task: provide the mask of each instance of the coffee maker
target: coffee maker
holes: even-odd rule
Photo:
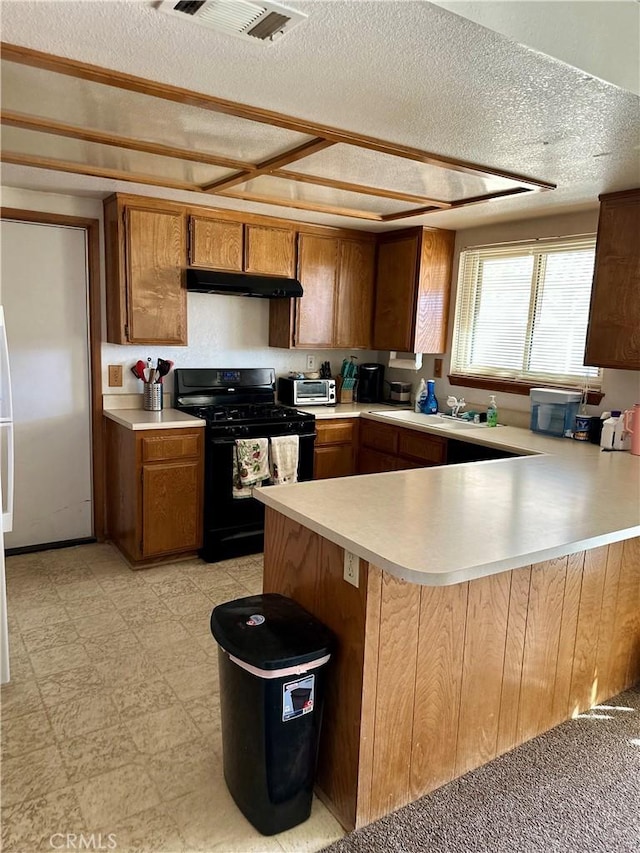
[[[383,395],[384,365],[377,363],[365,363],[359,366],[358,373],[358,379],[357,398],[358,402],[369,403],[376,403],[382,401]]]

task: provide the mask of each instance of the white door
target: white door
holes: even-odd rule
[[[12,548],[86,538],[93,535],[91,448],[90,376],[89,365],[87,251],[85,229],[3,220],[1,224],[1,265],[0,302],[4,307],[11,371],[13,400],[15,455],[15,492],[13,530],[5,535],[5,547]]]

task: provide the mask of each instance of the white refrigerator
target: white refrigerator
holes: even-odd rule
[[[11,532],[13,521],[14,468],[14,426],[7,340],[3,309],[0,305],[0,464],[1,468],[0,487],[0,502],[2,509],[2,523],[0,527],[0,683],[7,683],[10,677],[9,658],[9,647],[4,550],[4,532]]]

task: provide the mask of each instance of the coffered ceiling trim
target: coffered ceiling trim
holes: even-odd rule
[[[10,44],[1,44],[3,61],[99,84],[114,92],[113,109],[117,110],[117,90],[124,90],[194,108],[227,115],[249,122],[257,122],[312,138],[287,149],[279,151],[255,164],[209,151],[187,149],[141,138],[142,133],[128,136],[5,109],[0,118],[5,125],[158,156],[230,169],[235,173],[204,182],[185,181],[105,167],[101,162],[91,163],[35,156],[32,151],[11,151],[3,155],[5,162],[130,181],[244,199],[261,203],[379,221],[391,221],[523,193],[543,191],[555,188],[551,183],[397,144],[189,90]],[[365,185],[362,181],[348,181],[349,174],[340,174],[340,180],[330,175],[314,175],[312,155],[338,144],[348,145],[395,158],[403,158],[458,174],[459,178],[453,183],[462,187],[461,198],[438,199],[410,191],[414,181],[408,181],[404,187],[395,187],[384,170],[392,165],[376,164],[381,187]],[[289,198],[250,192],[229,192],[232,188],[263,175],[277,177],[289,188]],[[339,196],[345,192],[380,197],[382,211],[360,210],[340,204]],[[296,197],[295,184],[312,184],[335,191],[335,204]],[[384,212],[383,199],[408,202],[412,207],[404,211]],[[488,180],[498,178],[503,185],[480,196],[478,178],[489,188]],[[281,168],[308,157],[310,165],[307,171],[294,171]],[[465,197],[464,175],[473,176],[467,184]],[[420,183],[420,189],[428,189],[427,179]],[[187,126],[181,135],[189,136]],[[46,86],[41,95],[46,100]]]

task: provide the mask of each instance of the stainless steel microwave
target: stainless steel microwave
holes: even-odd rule
[[[282,404],[294,406],[325,405],[336,405],[336,390],[335,379],[296,379],[281,377],[278,381],[278,399]]]

